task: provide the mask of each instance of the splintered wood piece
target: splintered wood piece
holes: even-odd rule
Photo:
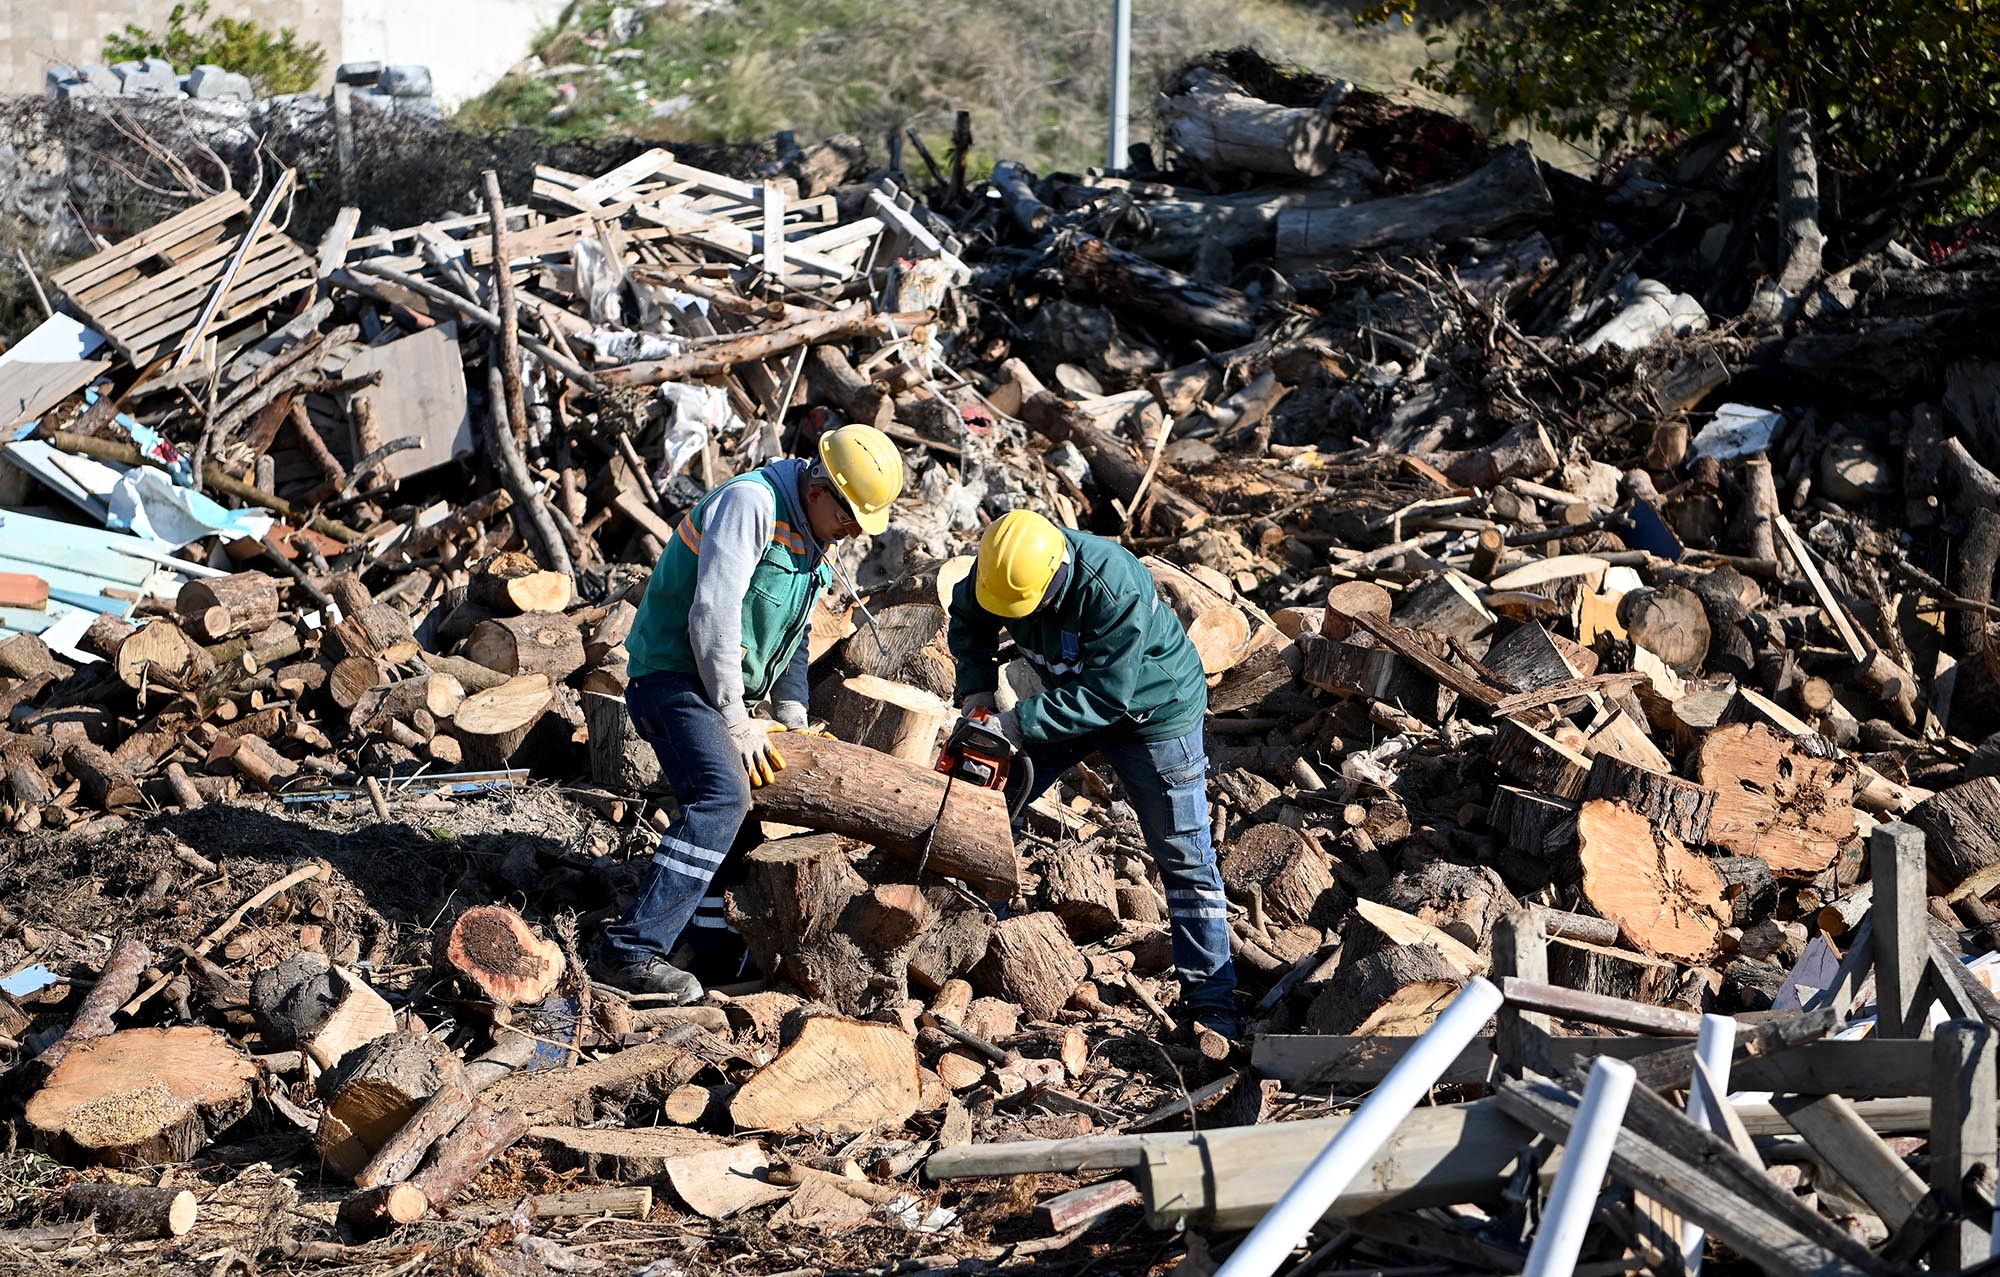
[[[186,1161],[207,1144],[212,1135],[248,1112],[258,1074],[257,1066],[213,1029],[190,1027],[124,1030],[82,1043],[69,1052],[27,1104],[23,1118],[39,1146],[78,1161],[118,1166],[164,1165]]]
[[[475,1098],[459,1078],[451,1078],[431,1095],[404,1125],[376,1151],[369,1161],[354,1177],[354,1183],[363,1190],[404,1181],[414,1172],[434,1143],[454,1129],[473,1109]]]
[[[987,955],[971,975],[975,986],[1019,1005],[1030,1018],[1047,1019],[1066,1004],[1079,983],[1089,975],[1089,966],[1056,915],[1044,911],[1008,917],[996,925]]]
[[[1344,896],[1335,883],[1329,858],[1291,827],[1273,822],[1252,826],[1234,839],[1220,861],[1220,869],[1228,894],[1240,901],[1248,901],[1253,888],[1261,892],[1264,908],[1272,919],[1284,925],[1332,925],[1344,904]]]
[[[928,691],[865,674],[842,678],[828,713],[827,728],[836,738],[872,748],[919,766],[928,767],[936,760],[941,730],[954,714],[949,703]]]
[[[771,1062],[744,1082],[730,1102],[730,1115],[737,1129],[786,1133],[810,1126],[850,1133],[877,1127],[895,1128],[915,1113],[922,1090],[914,1042],[895,1026],[820,1016],[806,1021],[793,1041]]]
[[[1590,799],[1578,811],[1580,894],[1594,913],[1618,923],[1624,939],[1645,954],[1699,961],[1713,952],[1720,929],[1728,920],[1721,879],[1707,859],[1692,853],[1671,833],[1656,829],[1643,814],[1615,800]]]
[[[556,943],[537,934],[515,911],[500,905],[472,907],[458,916],[440,940],[436,963],[440,973],[458,976],[490,1002],[502,1007],[540,1003],[553,991],[565,972],[565,958]]]
[[[77,1183],[64,1190],[58,1202],[59,1213],[74,1219],[95,1215],[99,1232],[138,1238],[168,1238],[185,1236],[195,1226],[199,1211],[194,1193],[185,1189],[114,1184]]]
[[[583,639],[576,622],[558,613],[530,613],[483,621],[472,630],[461,647],[463,657],[506,675],[541,674],[559,682],[582,668],[585,662]]]
[[[1599,753],[1593,761],[1582,795],[1586,799],[1613,799],[1646,817],[1654,827],[1682,843],[1697,844],[1707,841],[1717,792],[1708,786],[1626,762],[1610,753]]]
[[[1841,843],[1853,835],[1855,769],[1842,760],[1814,755],[1800,738],[1788,737],[1764,724],[1727,724],[1710,731],[1700,745],[1697,764],[1700,782],[1716,792],[1707,841],[1735,854],[1759,856],[1779,874],[1816,875],[1832,863]]]
[[[853,866],[845,840],[836,835],[812,835],[767,843],[747,855],[745,883],[727,893],[728,915],[764,971],[782,975],[809,997],[825,1002],[845,1014],[860,1016],[903,996],[908,958],[928,920],[928,904],[915,886],[890,882],[872,887]]]
[[[791,1189],[768,1181],[773,1164],[758,1144],[748,1142],[676,1156],[665,1162],[665,1173],[676,1194],[689,1209],[708,1219],[724,1219],[745,1210],[780,1200],[791,1194]]]
[[[762,819],[860,838],[906,860],[923,863],[934,873],[960,878],[990,899],[1009,900],[1019,889],[1019,867],[1004,797],[996,790],[949,784],[946,776],[856,745],[794,732],[777,742],[787,764],[772,782],[752,791],[753,814]]]
[[[139,688],[150,671],[175,677],[204,674],[209,666],[206,656],[178,626],[163,619],[155,619],[138,628],[120,644],[114,664],[120,678],[128,687]]]
[[[1436,574],[1405,592],[1391,615],[1394,622],[1408,629],[1422,631],[1469,645],[1496,624],[1497,618],[1479,599],[1476,591],[1458,573],[1446,571]]]
[[[1365,953],[1387,947],[1422,946],[1432,949],[1457,972],[1461,980],[1486,973],[1489,964],[1486,958],[1443,930],[1408,913],[1365,899],[1356,901],[1352,917],[1373,933],[1372,941],[1350,922],[1347,943],[1357,945],[1356,953]]]
[[[1307,1009],[1307,1022],[1314,1032],[1362,1035],[1417,1035],[1426,1031],[1465,982],[1465,974],[1435,948],[1420,944],[1386,947],[1344,966]]]
[[[487,1164],[526,1134],[530,1124],[519,1110],[495,1108],[475,1101],[472,1111],[436,1145],[429,1160],[409,1182],[422,1193],[431,1207],[441,1206],[452,1200]]]
[[[382,657],[400,644],[408,643],[414,637],[410,618],[393,606],[382,603],[373,603],[327,629],[327,637],[337,656]]]

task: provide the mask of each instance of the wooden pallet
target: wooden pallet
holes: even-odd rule
[[[104,334],[114,349],[136,366],[144,366],[179,349],[208,307],[218,283],[233,269],[228,288],[205,331],[210,335],[224,330],[314,282],[314,261],[294,240],[266,222],[259,222],[250,206],[236,193],[225,191],[99,253],[53,273],[48,280],[78,315]]]

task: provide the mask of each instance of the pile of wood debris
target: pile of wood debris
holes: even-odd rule
[[[1629,1057],[1640,1072],[1589,1257],[1601,1272],[1680,1267],[1683,1219],[1768,1271],[1962,1268],[1986,1257],[1996,1091],[1989,950],[2000,949],[2000,768],[1991,763],[2000,519],[2000,379],[1972,345],[2000,295],[1988,249],[1886,245],[1827,272],[1810,140],[1787,128],[1777,157],[1717,136],[1586,183],[1436,115],[1231,55],[1189,68],[1160,103],[1176,167],[967,182],[965,126],[924,204],[835,145],[793,154],[762,182],[696,169],[657,149],[596,177],[538,169],[521,201],[398,232],[345,216],[314,250],[277,229],[288,178],[256,205],[218,195],[54,275],[63,312],[0,363],[15,465],[117,533],[47,511],[0,510],[0,743],[14,867],[130,884],[60,927],[0,903],[0,1013],[19,1140],[88,1173],[43,1171],[0,1243],[101,1261],[479,1265],[512,1272],[735,1268],[875,1274],[1141,1257],[1120,1217],[1197,1230],[1173,1249],[1203,1272],[1212,1234],[1253,1224],[1464,987],[1492,977],[1506,999],[1493,1036],[1468,1046],[1314,1234],[1298,1271],[1519,1271],[1592,1058]],[[633,602],[677,517],[714,483],[856,419],[905,443],[913,484],[891,534],[844,557],[845,592],[815,618],[815,710],[839,739],[796,741],[728,907],[764,977],[667,1010],[583,980],[578,949],[643,863],[665,798],[620,697]],[[1025,503],[1139,550],[1210,671],[1211,797],[1251,1035],[1178,1043],[1164,898],[1129,811],[1089,765],[1035,804],[1018,849],[997,794],[952,788],[928,766],[952,717],[944,603],[986,518]],[[256,806],[282,813],[269,838],[343,821],[388,828],[535,776],[585,813],[565,845],[363,890],[373,922],[329,931],[327,910],[380,865],[197,845]],[[1681,1115],[1701,1012],[1738,1014],[1736,1096]],[[173,861],[149,882],[104,867],[122,845],[169,830]]]

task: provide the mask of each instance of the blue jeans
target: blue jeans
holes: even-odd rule
[[[626,697],[634,726],[657,754],[664,778],[680,804],[680,812],[662,838],[640,890],[620,920],[604,932],[599,953],[607,962],[627,963],[670,954],[691,920],[700,935],[723,928],[721,898],[709,892],[710,883],[728,860],[752,804],[749,780],[720,713],[708,704],[697,676],[663,671],[638,677],[628,685]]]
[[[1034,770],[1030,803],[1063,774],[1093,752],[1101,753],[1117,774],[1166,887],[1173,954],[1181,985],[1183,1005],[1198,1019],[1207,1011],[1235,1015],[1232,995],[1236,985],[1224,888],[1212,842],[1206,786],[1206,758],[1201,727],[1182,737],[1158,742],[1088,736],[1030,746],[1027,753]]]

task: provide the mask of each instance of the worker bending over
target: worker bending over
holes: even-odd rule
[[[998,716],[998,726],[1033,765],[1029,803],[1061,775],[1093,752],[1101,753],[1117,774],[1166,886],[1175,958],[1187,1017],[1229,1038],[1236,1037],[1235,981],[1224,892],[1211,840],[1202,724],[1206,710],[1206,682],[1198,654],[1174,613],[1159,598],[1152,576],[1128,550],[1108,540],[1060,527],[1034,511],[1014,511],[993,522],[981,540],[975,570],[953,591],[948,642],[957,666],[956,694],[963,709],[994,708],[998,677],[998,646],[1003,626],[1040,673],[1048,689]]]
[[[871,426],[849,425],[824,434],[815,461],[782,459],[716,487],[682,519],[651,577],[627,641],[630,681],[625,695],[635,728],[653,748],[681,810],[663,837],[642,886],[621,919],[604,933],[594,969],[601,980],[630,991],[665,995],[683,1005],[703,995],[699,981],[667,960],[689,920],[714,930],[723,927],[720,898],[706,893],[733,848],[751,805],[751,789],[766,783],[785,765],[769,734],[807,726],[808,643],[813,607],[831,579],[826,546],[859,533],[880,534],[905,481],[901,456],[886,435]],[[769,696],[775,721],[753,717],[750,709]]]

